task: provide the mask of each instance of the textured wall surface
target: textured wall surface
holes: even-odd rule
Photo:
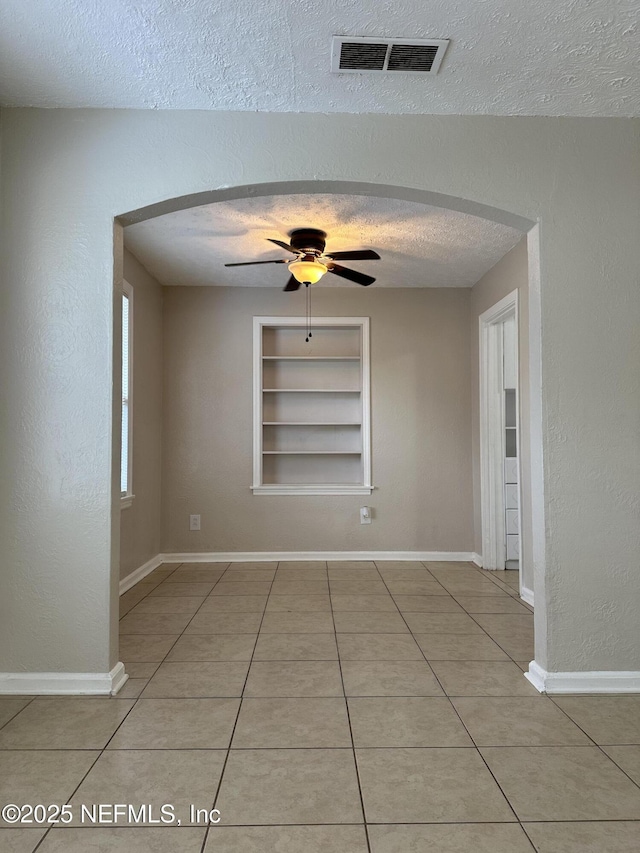
[[[132,489],[135,496],[131,506],[121,510],[120,569],[121,578],[126,576],[160,552],[161,473],[162,457],[162,365],[163,361],[162,338],[162,312],[163,290],[129,251],[124,253],[124,278],[133,288],[133,395]]]
[[[479,316],[512,291],[518,290],[519,338],[519,360],[520,448],[521,486],[521,520],[522,584],[531,591],[534,585],[532,552],[531,505],[529,394],[530,388],[529,359],[529,291],[526,236],[471,289],[472,339],[471,345],[472,361],[472,395],[474,510],[474,551],[482,554],[482,536],[480,490],[479,394]]]
[[[304,295],[260,288],[197,288],[165,287],[164,340],[165,371],[163,465],[163,551],[261,550],[471,550],[473,541],[471,459],[469,289],[318,289],[313,292],[313,316],[371,316],[372,432],[372,470],[375,489],[371,496],[274,496],[252,495],[252,316],[299,315],[304,312]],[[372,525],[360,525],[359,507],[365,503],[375,510]],[[189,513],[202,514],[201,532],[188,531]]]
[[[629,116],[640,114],[640,93],[637,84],[638,9],[636,0],[489,0],[404,0],[400,3],[389,0],[317,0],[311,4],[302,0],[238,0],[231,4],[217,0],[139,0],[135,3],[70,0],[3,0],[0,22],[0,102],[12,106],[183,109],[356,113]],[[330,73],[331,39],[333,34],[371,37],[452,39],[438,76],[388,74],[380,76]]]
[[[386,184],[401,198],[407,188],[450,195],[454,207],[462,201],[493,206],[540,222],[542,302],[542,425],[544,429],[546,575],[536,576],[537,612],[548,615],[548,629],[537,621],[536,658],[549,671],[637,669],[638,655],[640,449],[637,442],[640,419],[640,311],[638,223],[640,219],[640,122],[622,119],[470,118],[130,111],[7,110],[2,116],[0,380],[6,404],[0,408],[2,501],[0,527],[4,564],[0,579],[0,670],[107,671],[110,636],[116,636],[116,614],[108,609],[113,490],[111,462],[120,440],[112,431],[113,216],[177,196],[260,182],[311,180],[333,180],[339,193],[350,180]]]

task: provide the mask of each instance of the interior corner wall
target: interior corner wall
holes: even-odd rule
[[[132,490],[135,496],[131,505],[121,510],[120,549],[120,578],[125,577],[160,552],[162,439],[162,390],[163,382],[162,313],[163,293],[160,285],[126,248],[124,254],[124,278],[133,287],[132,432]]]
[[[247,287],[173,287],[164,288],[164,395],[162,552],[254,551],[401,550],[471,551],[473,542],[471,455],[471,360],[469,337],[470,289],[314,287],[312,302],[313,316],[369,316],[371,320],[372,441],[373,492],[371,496],[270,496],[252,494],[252,316],[304,315],[304,290],[287,294],[278,289]],[[361,526],[358,508],[365,503],[373,508],[373,524]],[[189,532],[190,513],[201,514],[201,531]]]
[[[528,590],[533,590],[533,576],[531,512],[529,370],[529,312],[528,308],[529,290],[527,239],[525,235],[516,246],[479,280],[471,290],[472,407],[474,522],[474,551],[482,555],[482,537],[480,481],[479,388],[479,316],[514,290],[518,290],[518,341],[520,428],[519,442],[521,478],[521,518],[522,522],[521,541],[522,583]]]

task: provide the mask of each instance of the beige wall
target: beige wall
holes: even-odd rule
[[[470,116],[273,114],[181,111],[3,109],[0,214],[3,248],[0,258],[0,379],[5,405],[0,407],[0,483],[11,484],[0,506],[0,537],[5,551],[0,581],[0,671],[105,673],[117,662],[117,579],[112,520],[120,516],[118,485],[112,462],[119,453],[119,431],[112,429],[113,396],[120,393],[113,339],[114,216],[179,197],[211,201],[228,193],[263,194],[285,191],[362,192],[441,205],[510,223],[517,214],[527,228],[539,222],[539,285],[532,289],[530,307],[542,333],[539,364],[532,359],[536,473],[544,469],[544,497],[536,573],[536,661],[551,672],[636,670],[640,646],[638,629],[640,457],[636,427],[640,419],[640,310],[638,225],[640,220],[640,120]]]
[[[162,288],[129,251],[124,252],[124,278],[133,288],[133,405],[132,484],[135,497],[131,506],[121,510],[120,549],[120,577],[124,577],[160,552],[161,472],[162,432]]]
[[[471,389],[469,289],[366,289],[354,288],[317,288],[313,293],[314,316],[371,316],[372,429],[372,459],[374,491],[371,496],[254,496],[250,490],[252,474],[252,316],[300,314],[304,311],[303,293],[287,294],[271,288],[165,287],[164,337],[165,357],[162,551],[369,550],[473,550],[470,393]],[[372,525],[360,525],[359,506],[367,504],[375,510]],[[201,532],[188,531],[189,513],[202,514]]]
[[[479,316],[514,290],[518,291],[519,376],[521,493],[522,501],[521,513],[522,525],[521,539],[522,581],[524,586],[533,592],[533,580],[531,512],[529,371],[529,317],[528,302],[529,296],[527,242],[526,236],[490,270],[481,279],[471,290],[471,322],[472,390],[474,527],[474,549],[477,553],[482,554],[480,487],[479,396]]]

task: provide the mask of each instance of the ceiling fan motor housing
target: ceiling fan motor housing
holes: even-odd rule
[[[298,229],[290,232],[290,244],[296,251],[317,256],[318,257],[324,253],[326,241],[326,233],[317,229]]]

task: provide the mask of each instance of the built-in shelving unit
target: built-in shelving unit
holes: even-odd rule
[[[255,317],[254,322],[254,468],[252,489],[255,494],[297,495],[306,494],[371,494],[369,325],[369,318],[318,318],[313,322],[311,340],[306,342],[305,319],[288,317]]]

